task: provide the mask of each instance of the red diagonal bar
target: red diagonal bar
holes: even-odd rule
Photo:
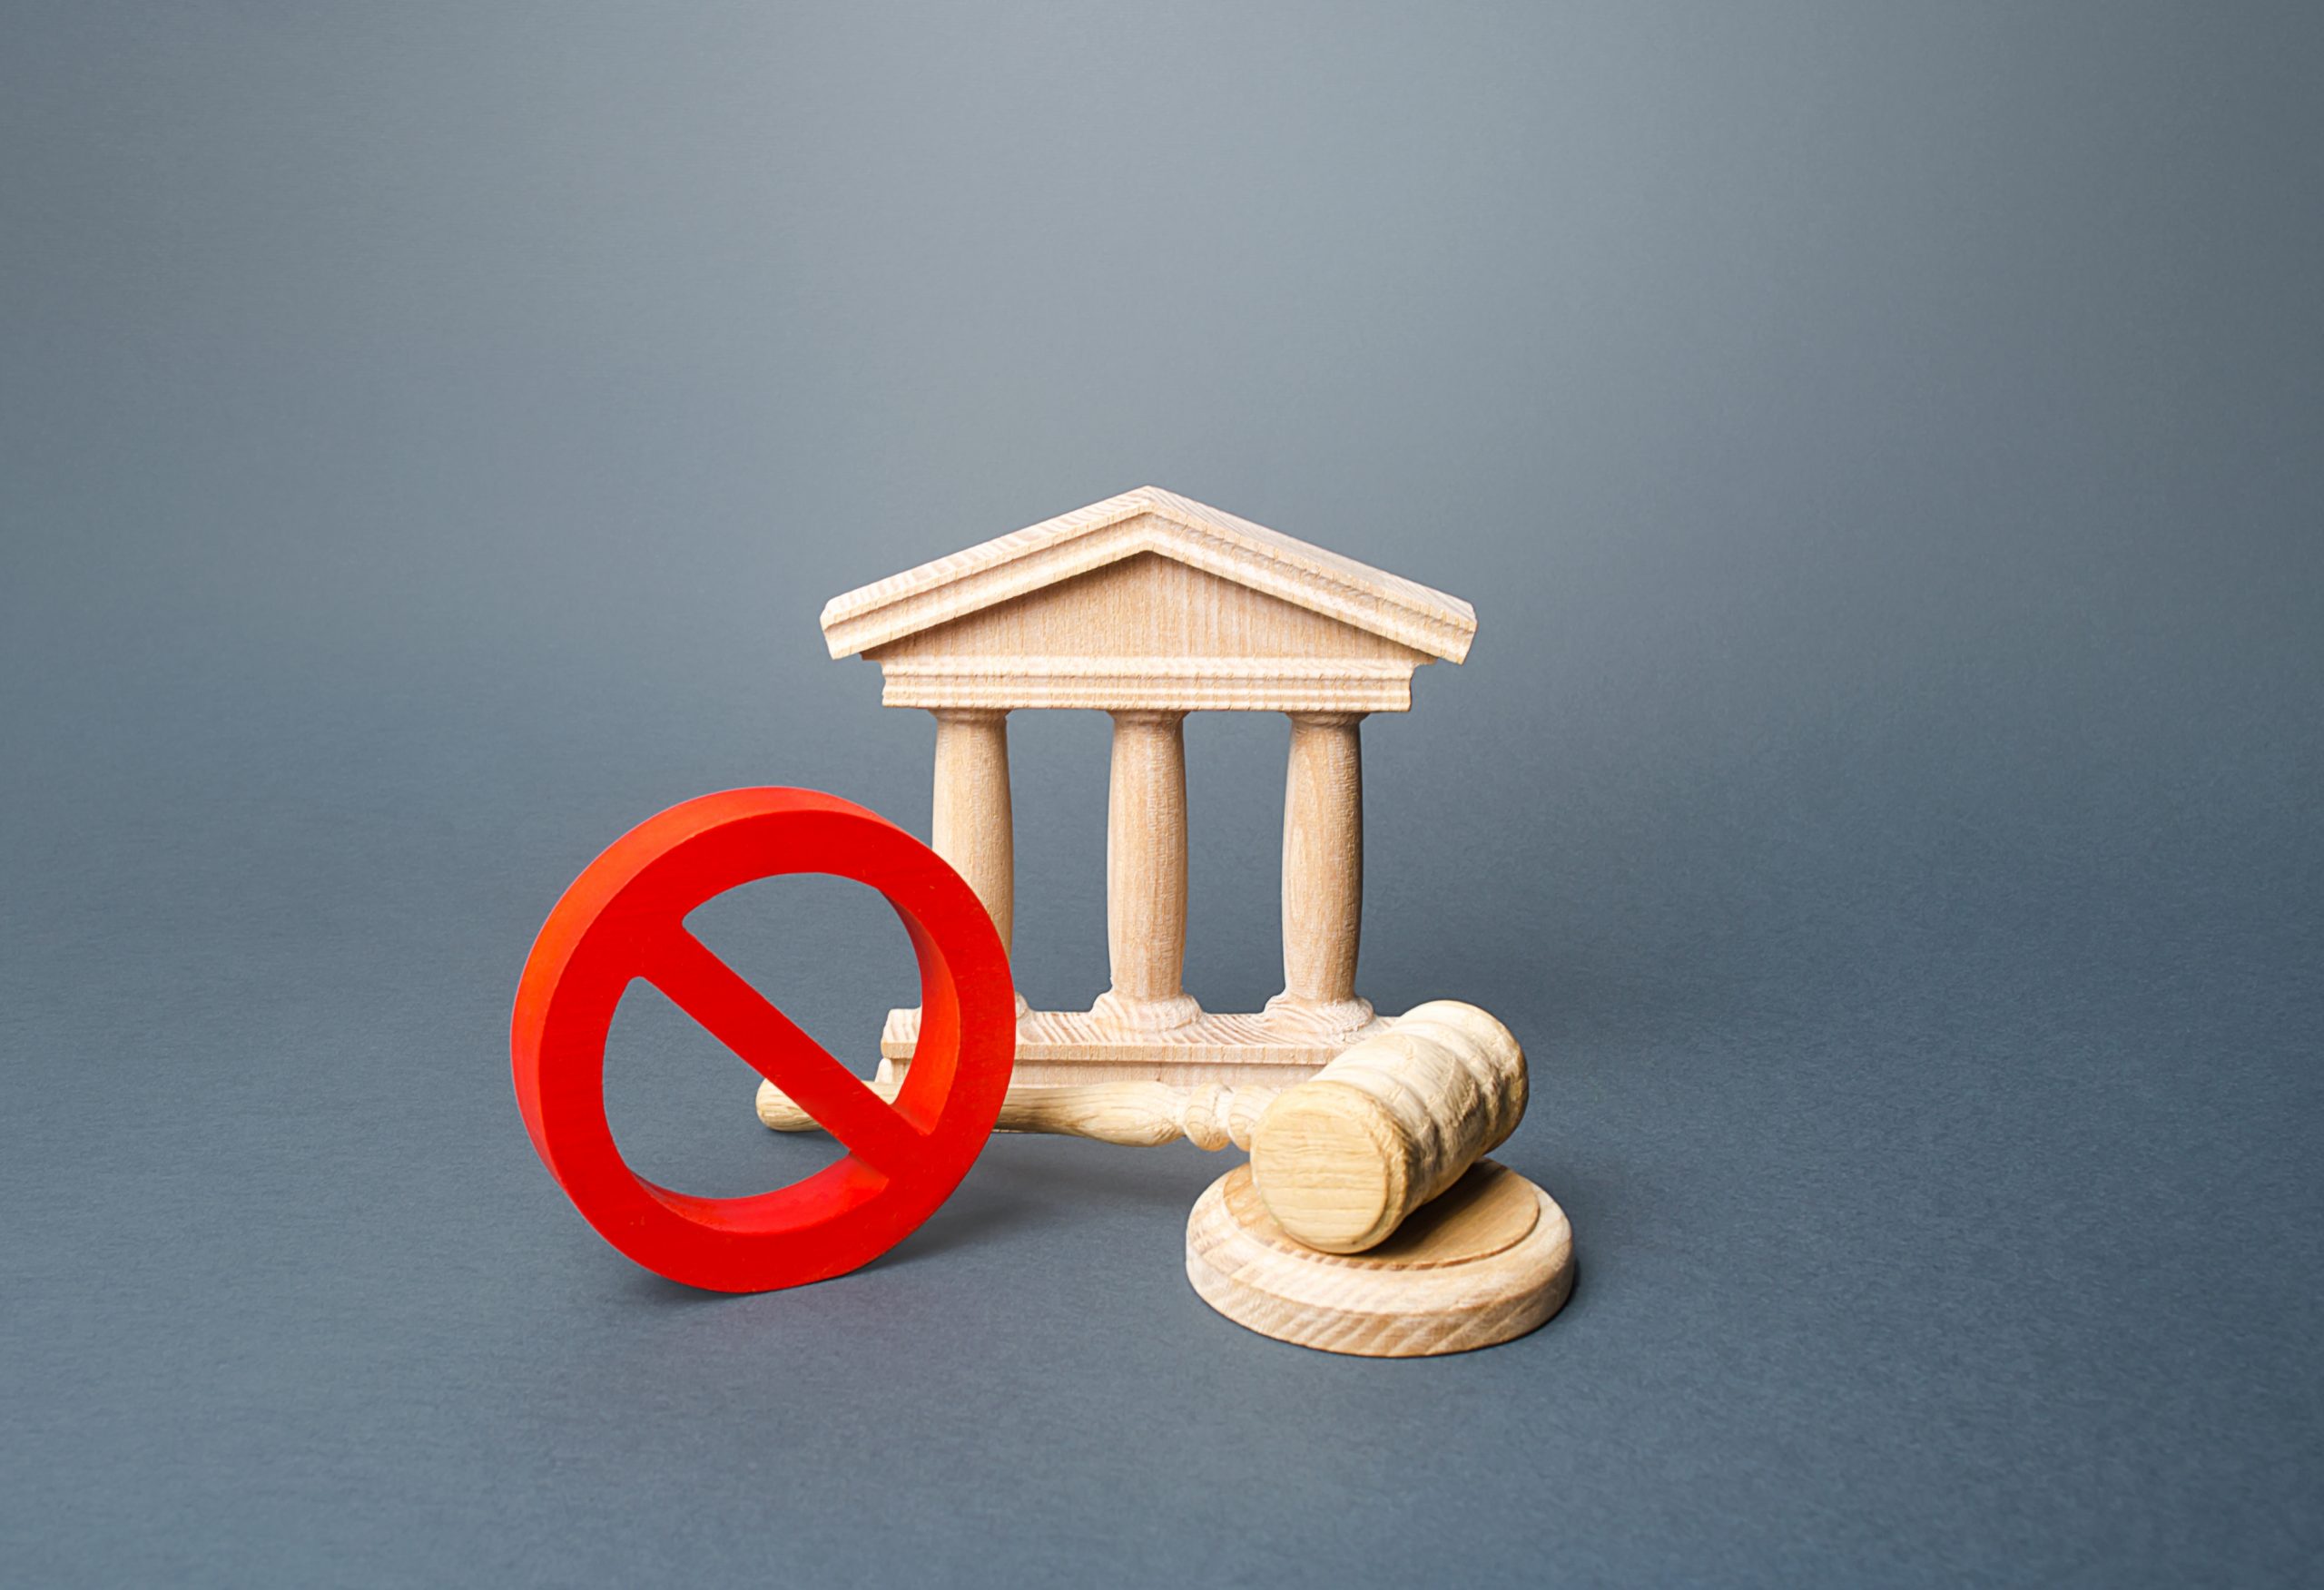
[[[871,1089],[682,926],[662,935],[641,974],[759,1074],[780,1088],[852,1152],[883,1173],[893,1174],[911,1164],[926,1140]]]

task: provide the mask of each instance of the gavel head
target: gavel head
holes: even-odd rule
[[[1437,1000],[1416,1007],[1396,1020],[1391,1030],[1348,1049],[1311,1078],[1275,1097],[1253,1130],[1251,1153],[1252,1180],[1275,1222],[1295,1241],[1328,1253],[1361,1252],[1385,1240],[1411,1212],[1444,1191],[1513,1131],[1526,1109],[1528,1084],[1522,1050],[1505,1026],[1476,1006]]]

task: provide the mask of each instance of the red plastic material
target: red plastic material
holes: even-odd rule
[[[628,1258],[668,1279],[708,1290],[755,1292],[842,1275],[875,1259],[916,1229],[957,1186],[995,1126],[1013,1061],[1015,1026],[1013,983],[997,931],[969,885],[927,846],[872,811],[815,790],[762,787],[704,796],[664,811],[631,830],[594,861],[558,900],[535,943],[517,991],[510,1037],[516,1094],[541,1159],[589,1223]],[[868,884],[890,900],[910,934],[920,965],[922,1017],[914,1062],[891,1108],[692,935],[683,919],[699,905],[744,882],[791,873],[831,874]],[[714,1200],[679,1192],[638,1177],[621,1158],[606,1119],[603,1086],[606,1040],[623,990],[642,977],[830,1129],[850,1153],[803,1181],[756,1196]]]

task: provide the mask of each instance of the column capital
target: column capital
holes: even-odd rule
[[[1003,708],[939,705],[928,709],[940,722],[953,722],[974,725],[987,725],[1004,721],[1011,709]]]

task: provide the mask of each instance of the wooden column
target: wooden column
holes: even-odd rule
[[[1201,1015],[1197,1003],[1182,990],[1187,895],[1187,835],[1182,712],[1116,711],[1113,719],[1108,845],[1108,924],[1113,986],[1093,1006],[1094,1016],[1126,1028],[1149,1031],[1181,1026]]]
[[[967,880],[996,925],[1005,953],[1013,949],[1013,823],[1005,710],[938,708],[931,846]],[[1020,993],[1017,1006],[1021,1015],[1028,1006]]]
[[[1267,1005],[1269,1023],[1284,1030],[1330,1035],[1351,1032],[1373,1019],[1372,1006],[1354,994],[1362,901],[1362,780],[1359,729],[1362,713],[1294,713],[1291,721],[1283,848],[1282,932],[1286,987]]]

